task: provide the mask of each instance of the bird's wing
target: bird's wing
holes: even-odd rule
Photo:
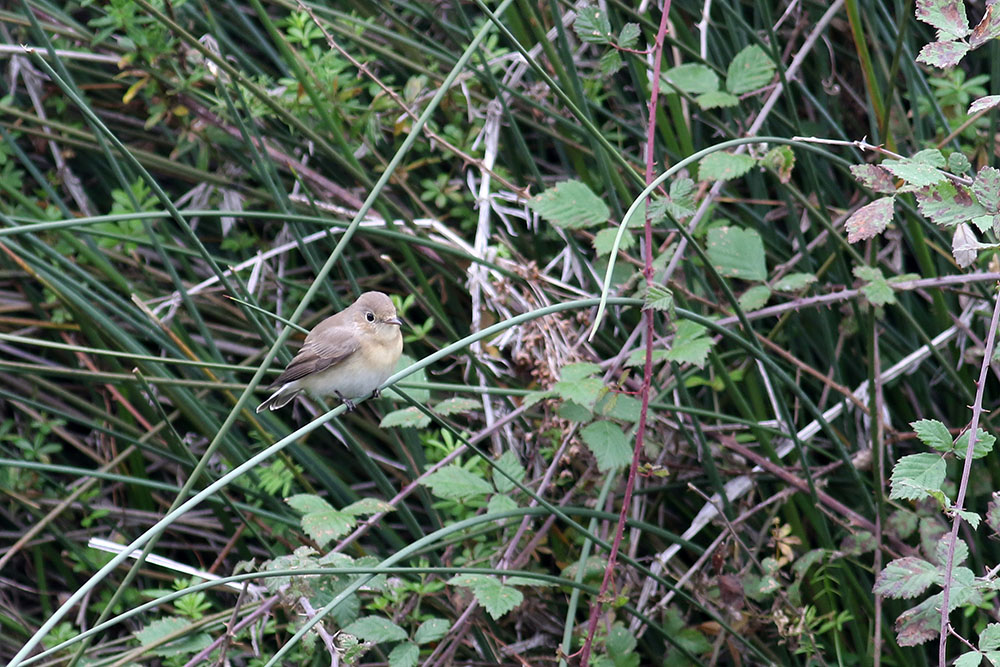
[[[312,333],[308,336],[302,347],[281,375],[274,381],[273,386],[284,384],[327,369],[345,359],[359,349],[359,341],[353,327],[339,326],[324,328],[321,342]]]

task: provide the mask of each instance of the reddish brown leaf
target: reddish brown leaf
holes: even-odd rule
[[[987,6],[985,14],[980,22],[973,30],[969,38],[969,43],[974,50],[991,39],[1000,36],[1000,9],[998,9],[996,4]]]
[[[852,174],[859,183],[877,193],[886,194],[894,194],[896,190],[893,176],[885,169],[877,165],[867,164],[853,165],[849,168]]]
[[[857,210],[848,220],[846,224],[849,243],[870,239],[884,230],[893,217],[894,196],[878,199]]]
[[[922,48],[916,60],[932,66],[944,69],[954,68],[970,50],[970,46],[964,42],[954,41],[939,41],[927,44]]]

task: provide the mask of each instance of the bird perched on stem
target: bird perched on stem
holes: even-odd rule
[[[352,305],[319,323],[307,336],[300,350],[271,386],[277,389],[255,409],[258,414],[266,409],[275,410],[284,406],[305,389],[320,396],[335,395],[352,411],[356,405],[349,399],[363,397],[377,392],[378,387],[392,374],[400,357],[402,349],[401,321],[390,298],[382,292],[371,291],[362,294]]]

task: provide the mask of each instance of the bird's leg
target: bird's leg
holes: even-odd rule
[[[354,402],[344,396],[338,391],[335,391],[337,396],[343,403],[346,407],[348,412],[355,410],[356,406]]]

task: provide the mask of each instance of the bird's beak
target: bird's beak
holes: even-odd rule
[[[402,319],[397,316],[393,318],[386,320],[386,323],[400,326],[404,325]]]

